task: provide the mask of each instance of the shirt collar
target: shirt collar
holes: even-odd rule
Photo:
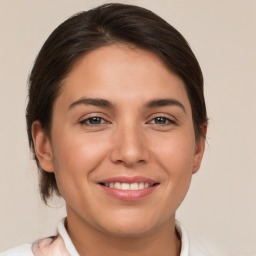
[[[65,246],[67,250],[71,256],[79,256],[79,255],[75,247],[72,242],[70,237],[67,231],[65,226],[66,218],[66,217],[59,222],[58,227],[58,232],[64,241],[65,245]]]
[[[186,231],[179,221],[175,220],[175,224],[176,230],[178,233],[180,237],[181,241],[181,251],[180,256],[189,256],[189,239]]]

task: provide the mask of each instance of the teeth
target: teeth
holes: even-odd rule
[[[124,190],[130,190],[130,185],[127,183],[122,183],[121,185],[121,189]]]
[[[114,183],[104,183],[104,186],[117,189],[126,190],[139,190],[148,188],[154,186],[147,183],[134,183],[128,184],[130,183],[124,183],[116,182]]]
[[[114,184],[114,188],[119,189],[121,189],[121,183],[117,182],[115,183]]]
[[[145,185],[145,188],[148,188],[150,186],[147,182]]]
[[[144,183],[139,183],[138,188],[140,189],[144,189],[145,186]]]
[[[138,190],[139,188],[139,184],[137,183],[133,183],[131,184],[130,185],[130,190]]]

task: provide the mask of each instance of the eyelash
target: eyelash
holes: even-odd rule
[[[94,127],[97,126],[97,127],[105,124],[109,124],[111,122],[106,121],[103,117],[98,116],[94,116],[83,120],[79,122],[81,125],[85,125]],[[163,126],[170,125],[177,125],[177,122],[173,120],[163,116],[158,116],[156,117],[155,117],[148,122],[146,123],[152,123],[152,124],[157,125]],[[161,120],[166,122],[164,124],[162,123],[159,124],[155,123],[156,121],[158,119],[163,119]],[[94,120],[92,119],[97,119],[100,123],[95,123],[97,124],[89,123]],[[105,122],[103,123],[101,123],[104,119]],[[154,120],[155,121],[153,124],[152,121]]]
[[[171,124],[176,125],[177,125],[177,122],[169,118],[162,116],[156,116],[158,117],[153,117],[155,118],[151,119],[150,123],[154,120],[158,119],[162,119],[163,121],[163,119],[168,123],[161,124],[163,123],[159,124],[153,123],[156,125],[161,125],[162,126]]]
[[[106,121],[104,118],[103,118],[99,116],[94,116],[83,120],[79,122],[81,125],[94,126],[98,126],[102,125],[102,123],[98,124],[93,124],[87,123],[93,120],[94,119],[100,119],[101,121],[104,120],[107,124],[111,122]]]

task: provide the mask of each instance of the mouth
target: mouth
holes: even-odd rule
[[[111,182],[109,183],[100,183],[98,184],[105,187],[112,188],[122,190],[141,190],[153,187],[159,185],[159,183],[147,183],[142,182],[138,183],[131,183],[115,182]]]
[[[103,189],[107,194],[120,200],[132,201],[141,199],[141,198],[146,196],[152,193],[157,187],[161,183],[145,177],[135,176],[137,177],[125,177],[121,176],[123,177],[115,177],[102,181],[98,183]]]

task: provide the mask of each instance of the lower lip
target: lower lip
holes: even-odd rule
[[[121,200],[132,201],[138,200],[150,194],[155,190],[157,186],[155,186],[143,189],[137,190],[124,190],[107,187],[100,185],[104,190],[106,192],[110,195],[116,198]]]

